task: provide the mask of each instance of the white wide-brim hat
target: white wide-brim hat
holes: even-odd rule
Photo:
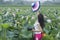
[[[39,10],[40,6],[40,1],[36,1],[38,2],[32,3],[32,11],[35,12]]]

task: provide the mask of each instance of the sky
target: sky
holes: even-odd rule
[[[6,1],[15,1],[13,0],[3,0]]]
[[[48,0],[22,0],[25,1],[38,1],[43,2]],[[9,0],[3,0],[6,1],[11,1]],[[51,0],[50,0],[48,1],[53,1]],[[13,1],[14,0],[12,0],[12,1]]]
[[[24,0],[27,1],[42,1],[40,2],[49,1],[47,0]],[[53,0],[48,0],[51,1]]]
[[[46,1],[48,0],[46,0],[26,0],[29,1],[43,1],[41,2]]]
[[[26,1],[40,1],[43,2],[48,0],[23,0]]]

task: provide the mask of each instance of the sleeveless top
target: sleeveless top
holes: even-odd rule
[[[40,30],[38,28],[39,24],[37,20],[34,25],[34,30]],[[34,32],[34,34],[41,34],[41,32]]]

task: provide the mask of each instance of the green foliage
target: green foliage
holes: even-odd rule
[[[16,40],[25,40],[24,38],[26,38],[26,40],[30,40],[30,38],[32,38],[32,32],[27,30],[27,27],[33,27],[34,24],[37,18],[36,13],[34,13],[32,12],[31,7],[1,7],[0,9],[2,10],[0,10],[0,34],[1,36],[0,36],[0,39],[4,40],[2,38],[5,38],[6,39],[7,38],[7,40],[10,39],[10,40],[14,40],[15,38]],[[60,38],[59,34],[60,34],[60,8],[59,7],[41,7],[41,10],[40,10],[42,14],[47,17],[44,17],[45,20],[45,27],[44,27],[44,31],[46,33],[46,36],[45,37],[43,37],[43,40],[60,40],[59,38]],[[12,35],[12,36],[11,36]],[[23,38],[23,39],[22,39]]]

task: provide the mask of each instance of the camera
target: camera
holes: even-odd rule
[[[31,27],[28,27],[27,30],[30,31],[34,28]]]

